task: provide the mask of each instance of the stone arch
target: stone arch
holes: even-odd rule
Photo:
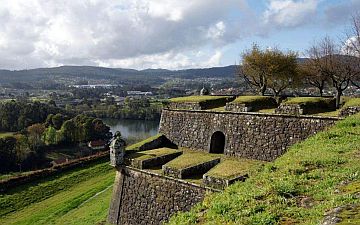
[[[210,142],[210,153],[215,153],[222,154],[224,153],[225,143],[225,137],[224,133],[220,131],[217,131],[212,134]]]

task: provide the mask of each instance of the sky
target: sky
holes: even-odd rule
[[[232,65],[241,61],[241,53],[256,43],[264,48],[276,47],[285,51],[290,50],[298,51],[299,56],[306,56],[306,49],[316,41],[326,36],[339,40],[345,37],[345,31],[349,29],[351,16],[360,12],[360,0],[164,0],[0,0],[0,69],[16,70],[67,65],[84,65],[136,69],[159,68],[172,69],[199,68]]]

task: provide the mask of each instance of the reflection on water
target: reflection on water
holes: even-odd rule
[[[106,125],[107,124],[110,128],[113,135],[116,131],[120,131],[123,137],[126,138],[133,137],[137,137],[146,138],[157,134],[159,126],[159,121],[155,121],[135,120],[130,120],[110,119],[102,119]]]

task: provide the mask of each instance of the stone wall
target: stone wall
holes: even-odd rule
[[[168,221],[171,215],[179,211],[188,211],[196,204],[202,201],[207,191],[216,191],[216,190],[203,187],[180,180],[162,176],[142,170],[135,169],[128,167],[123,168],[119,168],[116,175],[111,204],[109,214],[108,221],[112,224],[161,224]]]
[[[300,115],[302,115],[304,114],[304,110],[300,105],[294,104],[285,105],[287,104],[282,104],[277,108],[275,109],[275,113],[280,114]]]
[[[170,108],[171,109],[179,109],[196,110],[201,110],[202,108],[199,103],[183,102],[170,102],[166,107]]]
[[[352,115],[353,115],[360,112],[360,106],[350,106],[352,107],[347,107],[343,109],[340,111],[340,115],[338,115],[342,117],[346,117]]]
[[[217,131],[223,132],[225,136],[225,144],[224,153],[229,156],[242,157],[269,161],[273,160],[284,153],[288,147],[299,141],[303,140],[316,133],[335,123],[339,119],[322,117],[306,116],[276,115],[272,114],[248,113],[220,112],[174,110],[165,109],[162,113],[160,124],[159,132],[163,134],[178,146],[191,148],[209,152],[212,134]]]

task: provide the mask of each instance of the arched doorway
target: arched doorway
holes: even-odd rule
[[[210,153],[216,153],[220,154],[224,153],[225,141],[225,135],[220,131],[216,131],[211,137],[210,149]]]

